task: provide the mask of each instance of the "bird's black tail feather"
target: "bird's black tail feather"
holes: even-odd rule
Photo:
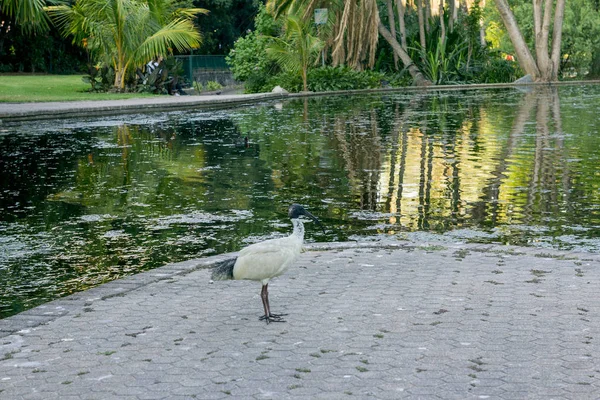
[[[233,269],[237,258],[231,258],[233,259],[228,259],[218,263],[213,269],[212,276],[211,274],[211,279],[215,281],[218,280],[233,280]]]

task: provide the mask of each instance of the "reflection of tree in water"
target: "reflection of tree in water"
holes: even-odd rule
[[[215,236],[210,219],[204,225],[200,216],[197,225],[175,224],[156,229],[156,216],[189,215],[199,209],[229,210],[231,203],[239,203],[239,209],[251,209],[251,188],[255,174],[266,173],[257,160],[258,144],[239,142],[239,132],[230,120],[210,120],[193,124],[169,125],[121,125],[102,129],[101,133],[27,135],[21,138],[5,136],[0,156],[2,165],[17,167],[11,171],[12,181],[2,174],[2,185],[20,194],[15,184],[23,185],[22,193],[34,192],[25,205],[36,204],[43,212],[37,218],[29,211],[28,233],[21,237],[19,231],[5,231],[11,242],[22,247],[32,245],[48,249],[41,253],[25,254],[9,262],[10,267],[0,274],[0,286],[7,288],[0,297],[0,315],[22,311],[26,304],[35,304],[135,272],[185,258],[213,246],[222,248],[219,252],[232,251],[233,241],[222,241]],[[6,209],[19,203],[18,197],[6,198],[7,206],[1,204],[3,217],[8,216]],[[233,237],[247,236],[247,228],[242,227]],[[52,229],[52,236],[42,234],[48,224]],[[177,243],[177,236],[189,236],[188,241]],[[247,179],[239,179],[243,168]]]
[[[570,183],[570,176],[567,159],[569,155],[564,143],[565,138],[562,125],[558,92],[555,87],[538,87],[526,93],[522,98],[507,141],[498,158],[493,173],[493,178],[489,179],[483,191],[484,195],[475,210],[479,218],[492,226],[510,223],[543,224],[550,222],[543,216],[552,214],[558,216],[569,203],[568,199]],[[533,141],[531,158],[523,160],[520,154],[527,141]]]
[[[493,227],[499,222],[507,222],[508,214],[512,210],[501,209],[502,205],[500,201],[500,191],[501,185],[507,180],[509,173],[508,168],[513,157],[517,149],[519,139],[522,137],[525,126],[529,119],[535,103],[535,92],[529,92],[521,99],[506,142],[499,152],[496,162],[486,185],[482,190],[483,194],[480,200],[475,203],[472,212],[474,219],[481,222],[486,221]]]
[[[45,135],[34,134],[28,135],[18,133],[0,136],[0,203],[0,220],[7,221],[13,221],[24,215],[47,212],[45,201],[48,196],[52,196],[57,187],[66,187],[70,184],[72,177],[72,171],[78,160],[86,154],[94,140],[87,132],[74,133],[53,132]]]
[[[166,206],[182,206],[186,196],[197,197],[198,185],[231,182],[234,178],[230,176],[223,176],[232,164],[241,163],[243,159],[254,159],[259,146],[253,144],[246,146],[238,141],[243,140],[231,121],[227,119],[216,119],[172,126],[153,126],[121,125],[113,128],[113,132],[105,139],[110,145],[92,149],[86,158],[79,160],[75,185],[70,190],[79,192],[82,203],[99,207],[109,203],[121,208],[133,202],[151,204],[157,203]]]
[[[543,215],[559,215],[568,204],[571,182],[560,115],[560,106],[556,89],[540,88],[524,95],[514,92],[510,99],[522,97],[520,101],[501,108],[497,103],[488,104],[480,99],[463,102],[460,96],[413,96],[409,102],[401,103],[397,101],[376,104],[366,111],[349,108],[332,116],[334,144],[350,182],[355,209],[389,213],[388,222],[391,232],[401,229],[442,231],[463,225],[494,226],[513,223],[544,223]],[[512,121],[512,128],[503,131],[494,125],[496,120]],[[535,120],[530,116],[535,109]]]
[[[335,145],[340,151],[348,177],[352,187],[357,204],[360,210],[376,210],[378,201],[378,189],[379,175],[381,168],[381,139],[378,129],[376,110],[372,109],[364,113],[336,117],[333,124],[333,133],[336,141]]]
[[[393,214],[389,222],[393,224],[398,223],[403,207],[403,201],[408,208],[407,212],[417,218],[414,222],[418,228],[427,230],[431,204],[439,200],[431,192],[440,188],[439,176],[434,176],[434,161],[437,149],[441,147],[445,153],[451,152],[455,139],[452,133],[447,139],[448,130],[462,123],[463,115],[454,116],[452,121],[446,121],[443,112],[435,108],[448,107],[447,101],[434,104],[420,96],[413,96],[406,104],[395,101],[376,104],[367,111],[338,113],[333,118],[335,145],[344,161],[343,165],[351,184],[357,207],[362,210],[379,211]],[[456,164],[450,169],[455,175],[457,170]],[[453,191],[457,196],[460,192],[454,187]],[[445,154],[446,158],[455,156]]]
[[[555,88],[544,87],[536,89],[535,104],[537,108],[536,113],[536,120],[537,126],[535,143],[534,164],[528,194],[527,206],[532,210],[538,209],[540,213],[555,212],[559,211],[558,193],[559,189],[557,182],[557,171],[565,162],[562,158],[562,152],[563,142],[562,137],[559,99]],[[563,184],[568,185],[568,175],[565,175]],[[552,135],[550,124],[554,121],[554,126],[552,130],[556,134]],[[552,106],[553,119],[549,118]],[[526,219],[526,223],[533,222]]]

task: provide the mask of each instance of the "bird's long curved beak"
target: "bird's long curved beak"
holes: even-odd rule
[[[323,231],[324,235],[326,232],[324,227],[318,218],[313,215],[309,212],[305,210],[305,212],[306,216],[310,217]]]

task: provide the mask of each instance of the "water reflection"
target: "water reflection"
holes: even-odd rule
[[[599,86],[540,88],[531,91],[501,90],[306,99],[219,112],[177,113],[84,121],[25,125],[0,131],[0,277],[0,316],[7,316],[53,298],[172,261],[235,250],[250,242],[285,234],[291,229],[284,213],[290,201],[304,203],[330,227],[327,234],[308,228],[310,240],[396,240],[405,238],[515,243],[597,251],[600,195],[597,172],[600,144],[596,116],[600,101]]]

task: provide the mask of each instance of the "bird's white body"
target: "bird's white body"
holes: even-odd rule
[[[268,283],[270,279],[278,276],[284,273],[298,258],[301,252],[302,248],[304,233],[304,227],[302,222],[298,219],[293,219],[294,230],[291,235],[283,238],[273,239],[251,245],[241,250],[238,256],[233,269],[233,279],[238,280],[249,280],[260,281],[264,286]]]
[[[260,319],[268,322],[285,322],[281,317],[287,314],[273,314],[270,310],[268,291],[268,284],[271,279],[284,273],[298,258],[301,254],[304,236],[304,225],[299,217],[305,216],[311,218],[320,225],[320,221],[300,205],[293,203],[287,211],[293,225],[293,233],[287,237],[269,240],[251,245],[241,250],[235,258],[230,258],[217,263],[210,278],[216,280],[250,280],[262,282],[261,297],[265,314]]]

